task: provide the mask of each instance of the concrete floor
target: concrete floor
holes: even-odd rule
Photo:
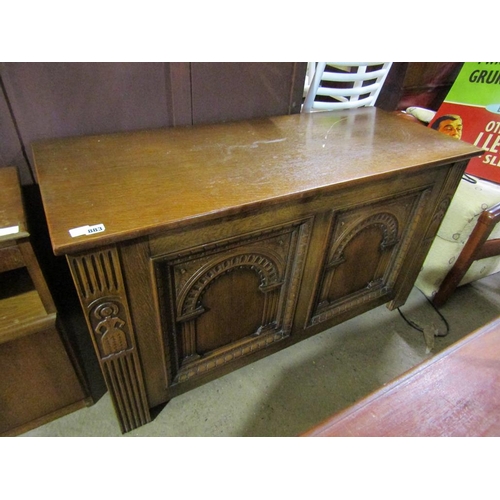
[[[469,333],[500,315],[500,272],[474,283],[459,288],[441,311],[451,327],[447,337],[436,337],[434,348],[429,354],[423,335],[408,325],[397,311],[389,311],[384,305],[302,342],[175,398],[166,405],[153,422],[124,435],[128,437],[147,437],[192,436],[197,437],[296,436],[358,400]],[[24,437],[91,436],[121,436],[108,393],[91,406],[78,411],[23,434]],[[444,329],[444,323],[420,291],[414,288],[406,304],[401,309],[407,317],[421,326],[433,324]]]

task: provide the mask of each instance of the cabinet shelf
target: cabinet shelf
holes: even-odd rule
[[[10,296],[4,297],[0,297],[0,344],[13,340],[20,337],[34,333],[43,329],[49,328],[55,324],[56,317],[56,313],[47,314],[37,291],[34,289]]]
[[[44,310],[40,308],[41,304],[36,290],[14,297],[0,301],[0,344],[7,341],[38,331],[54,324],[56,317],[56,313],[46,314]]]
[[[88,404],[86,392],[66,349],[57,326],[57,312],[49,290],[32,248],[29,234],[26,229],[21,192],[15,167],[2,167],[0,171],[0,228],[16,227],[16,231],[7,232],[0,237],[0,405],[2,409],[0,416],[0,436],[17,435]]]

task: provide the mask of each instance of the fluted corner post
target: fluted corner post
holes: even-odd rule
[[[122,433],[128,432],[151,421],[150,413],[142,373],[141,361],[138,352],[126,293],[124,285],[118,251],[115,247],[109,247],[73,256],[67,256],[68,262],[103,375],[112,400]]]

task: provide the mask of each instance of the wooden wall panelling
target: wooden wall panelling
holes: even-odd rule
[[[300,112],[306,67],[306,63],[228,63],[191,63],[193,124],[221,122],[290,114]]]
[[[437,110],[445,98],[454,82],[464,62],[409,62],[402,84],[402,92],[398,108],[403,110],[410,106],[418,106],[433,110]]]
[[[165,63],[166,81],[166,88],[168,104],[168,109],[171,110],[171,116],[168,117],[172,126],[180,126],[191,125],[193,122],[192,114],[191,83],[191,63],[185,62],[178,62],[176,63]]]
[[[387,111],[393,111],[397,109],[400,100],[403,94],[403,84],[408,68],[409,63],[405,62],[393,62],[393,63],[382,88],[376,102],[376,106]]]
[[[2,74],[0,73],[0,168],[5,167],[10,165],[18,167],[21,182],[23,185],[33,183],[34,179],[34,175],[27,160],[25,153],[24,148],[17,131],[15,122],[5,94],[2,82]]]
[[[0,157],[7,164],[20,167],[23,185],[34,183],[30,143],[38,139],[85,135],[141,129],[226,121],[287,114],[300,112],[306,63],[124,63],[0,63],[0,71],[3,94],[0,99],[0,130],[4,139],[0,148]]]
[[[30,144],[38,139],[121,131],[128,130],[168,126],[172,124],[171,113],[168,108],[166,74],[164,63],[3,63],[1,67],[3,84],[19,130],[20,136],[29,158],[32,163]]]

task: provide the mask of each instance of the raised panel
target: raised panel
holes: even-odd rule
[[[257,333],[262,324],[262,312],[265,304],[266,296],[260,288],[260,275],[249,267],[235,268],[225,274],[221,275],[205,290],[203,298],[204,314],[200,315],[198,319],[196,344],[198,353],[203,355],[243,338],[250,332]],[[226,297],[226,300],[221,300],[220,297]]]
[[[385,295],[389,298],[393,295],[395,279],[400,268],[401,260],[400,256],[405,248],[411,234],[414,220],[422,209],[426,191],[422,190],[380,202],[360,206],[332,213],[330,235],[310,315],[309,324],[313,325],[331,319],[337,314],[357,307]]]
[[[260,350],[289,336],[292,328],[292,323],[312,220],[306,219],[275,228],[181,251],[154,258],[156,283],[159,291],[159,307],[166,348],[165,359],[170,360],[169,384],[185,381],[195,376],[200,376],[232,361]]]

